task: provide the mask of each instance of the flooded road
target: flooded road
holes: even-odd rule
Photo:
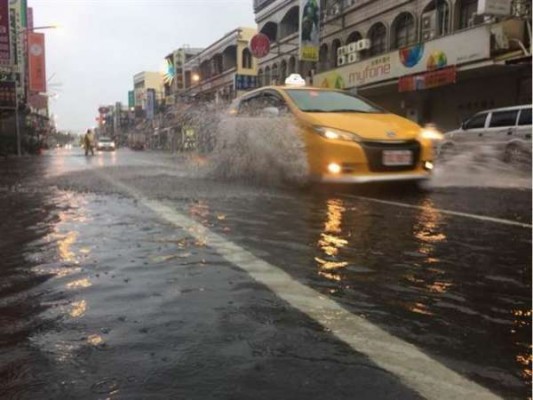
[[[0,398],[48,398],[327,399],[490,398],[526,398],[531,395],[531,188],[511,183],[512,177],[499,177],[496,187],[463,177],[457,185],[448,179],[428,193],[415,193],[402,187],[326,188],[290,188],[217,181],[200,177],[183,157],[121,150],[86,158],[76,149],[52,152],[40,158],[0,161],[1,250],[0,289]]]

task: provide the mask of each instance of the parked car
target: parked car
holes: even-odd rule
[[[106,137],[99,137],[97,141],[97,143],[96,147],[98,151],[115,151],[115,145],[114,141],[110,138]]]
[[[481,146],[486,145],[492,147],[500,155],[502,160],[509,163],[520,162],[531,159],[532,109],[531,105],[501,108],[483,111],[476,114],[464,121],[459,129],[447,132],[440,144],[438,152],[440,158],[445,160],[461,152],[475,150]]]

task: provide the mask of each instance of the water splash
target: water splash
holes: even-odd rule
[[[221,180],[235,180],[264,185],[274,185],[289,182],[295,184],[304,184],[308,178],[308,166],[305,146],[297,126],[291,118],[270,118],[266,117],[248,118],[234,118],[228,117],[222,119],[216,130],[216,143],[213,150],[206,158],[206,163],[203,169],[206,177]]]
[[[437,162],[433,178],[431,184],[435,187],[486,187],[501,188],[530,189],[532,186],[531,173],[531,155],[519,164],[511,164],[503,162],[500,152],[490,146],[486,146],[472,151],[463,152],[449,158],[449,160]]]

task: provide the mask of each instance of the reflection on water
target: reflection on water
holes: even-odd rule
[[[430,311],[429,312],[428,306],[422,303],[421,303],[418,302],[411,305],[410,304],[409,310],[415,313],[420,314],[428,315],[430,316],[434,314]]]
[[[440,229],[442,220],[442,216],[429,198],[424,199],[420,213],[416,216],[417,220],[414,226],[413,235],[418,241],[420,245],[418,251],[428,257],[424,260],[428,263],[435,263],[440,260],[432,256],[435,250],[435,245],[446,240],[446,236]]]
[[[92,284],[90,280],[86,278],[82,279],[80,279],[69,283],[65,286],[69,289],[72,289],[87,288],[92,286]]]
[[[76,239],[77,239],[78,233],[73,231],[71,231],[64,235],[62,239],[58,241],[58,248],[60,259],[67,262],[75,262],[76,258],[75,253],[71,250],[71,246],[75,243]]]
[[[521,348],[526,351],[518,353],[515,359],[522,371],[522,377],[526,382],[531,382],[532,376],[532,364],[533,360],[532,355],[532,348],[531,344],[521,343],[517,343],[517,347]],[[513,310],[512,313],[514,317],[513,326],[511,330],[511,334],[516,334],[518,330],[524,330],[530,334],[531,332],[531,324],[532,310]]]
[[[117,162],[116,155],[116,151],[113,151],[109,153],[99,152],[97,152],[97,165],[100,167],[108,166],[112,166],[116,165],[116,160]]]
[[[90,335],[87,339],[87,343],[93,346],[97,346],[103,343],[103,339],[100,335],[94,334],[92,335]]]
[[[85,313],[87,309],[87,302],[84,300],[80,300],[82,301],[75,302],[71,304],[71,308],[68,313],[73,318],[77,318],[82,317]]]
[[[341,199],[329,199],[327,202],[327,215],[323,230],[320,235],[318,246],[324,254],[324,257],[315,257],[315,261],[318,263],[319,275],[331,280],[340,281],[342,277],[334,271],[348,266],[348,262],[338,260],[339,250],[347,245],[348,241],[341,237],[342,230],[341,228],[343,215],[346,210]]]

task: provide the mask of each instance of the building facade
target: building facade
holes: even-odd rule
[[[247,46],[250,40],[257,31],[253,28],[240,27],[230,32],[206,48],[184,64],[184,78],[185,94],[190,97],[199,98],[217,102],[230,100],[247,90],[257,87],[256,75],[257,71],[257,63]]]
[[[136,109],[146,110],[147,100],[147,94],[149,88],[155,90],[156,95],[156,99],[159,103],[163,97],[163,80],[161,72],[154,72],[144,71],[134,75],[133,79],[134,91],[134,104]]]
[[[512,16],[498,17],[478,14],[478,0],[322,0],[320,59],[318,63],[298,62],[299,0],[254,1],[254,3],[258,30],[268,36],[272,42],[270,54],[259,61],[258,70],[259,81],[264,85],[280,82],[291,72],[298,72],[315,86],[347,89],[369,98],[391,111],[421,123],[434,123],[443,130],[454,128],[465,118],[481,109],[527,103],[531,103],[531,40],[527,31],[531,24],[531,10],[528,2],[517,0],[512,2]]]
[[[174,105],[179,100],[179,96],[182,95],[185,89],[185,74],[184,65],[204,50],[200,48],[192,48],[185,46],[172,52],[165,57],[166,67],[167,71],[163,78],[164,82],[164,96],[166,105]]]

